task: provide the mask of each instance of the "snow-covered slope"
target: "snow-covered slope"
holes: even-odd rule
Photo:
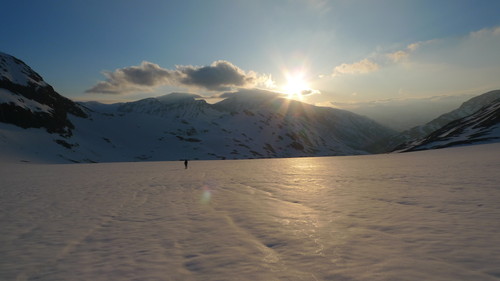
[[[58,94],[51,86],[44,82],[41,76],[34,71],[22,61],[12,56],[0,52],[0,122],[12,124],[24,128],[44,128],[50,133],[57,133],[68,136],[73,128],[73,124],[69,120],[67,116],[69,114],[80,117],[86,117],[86,115],[79,106],[70,100]]]
[[[394,132],[367,118],[342,110],[318,107],[282,98],[277,93],[260,90],[242,90],[238,92],[225,94],[227,98],[217,104],[209,104],[198,95],[178,93],[126,103],[108,105],[95,102],[77,104],[59,95],[37,74],[22,62],[6,54],[2,54],[2,78],[0,86],[0,152],[22,161],[75,162],[86,162],[197,159],[230,159],[365,154],[373,152],[369,146],[376,141],[391,136]],[[25,128],[41,128],[46,130],[35,129],[21,130],[13,125]]]
[[[62,165],[19,164],[0,163],[0,280],[36,280],[41,281],[64,280],[171,280],[206,281],[259,280],[324,281],[330,280],[377,281],[399,280],[410,281],[444,281],[498,281],[500,277],[500,143],[409,153],[360,156],[216,161],[191,161],[188,170],[179,162],[110,163]]]
[[[9,82],[20,87],[32,87],[41,88],[49,86],[43,79],[39,74],[34,71],[22,61],[10,55],[0,52],[0,75],[2,83]]]
[[[483,143],[500,142],[500,98],[482,108],[478,111],[470,115],[451,122],[430,134],[424,138],[415,141],[407,145],[395,149],[399,151],[410,151],[430,149],[440,148],[459,145],[468,144]]]
[[[335,155],[364,154],[371,153],[366,148],[372,141],[391,135],[391,131],[366,118],[347,112],[333,109],[317,107],[281,98],[272,92],[258,91],[243,91],[234,93],[220,103],[213,105],[190,95],[178,93],[156,98],[150,98],[134,102],[110,105],[99,104],[94,102],[82,104],[88,109],[89,119],[72,119],[76,127],[74,135],[66,140],[70,146],[63,155],[68,159],[79,162],[84,161],[128,161],[151,160],[204,159],[237,159]]]
[[[500,90],[494,90],[475,97],[465,102],[457,109],[442,115],[424,125],[415,127],[402,133],[388,141],[388,149],[392,151],[396,147],[408,146],[412,143],[425,137],[449,123],[473,114],[482,108],[489,105],[494,101],[500,98]]]

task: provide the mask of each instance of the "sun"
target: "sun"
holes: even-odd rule
[[[309,90],[310,88],[308,83],[303,72],[296,72],[294,73],[285,73],[286,83],[282,88],[282,90],[287,96],[287,98],[291,99],[295,99],[302,100],[303,98],[303,94],[304,92]]]

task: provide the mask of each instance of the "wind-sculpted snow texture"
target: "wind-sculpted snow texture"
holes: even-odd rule
[[[191,161],[187,170],[181,162],[151,162],[61,165],[22,164],[0,164],[0,280],[447,280],[500,280],[500,173],[500,144],[491,144],[412,153],[363,156],[253,160]]]

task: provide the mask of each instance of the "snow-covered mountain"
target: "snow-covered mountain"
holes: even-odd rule
[[[7,54],[0,52],[0,122],[9,123],[24,128],[44,128],[50,133],[58,133],[62,135],[71,135],[71,131],[74,127],[68,118],[68,114],[84,118],[86,115],[82,109],[72,101],[60,95],[49,85],[43,80],[41,76],[20,60]]]
[[[440,148],[466,144],[500,142],[500,97],[485,107],[470,115],[451,122],[423,138],[397,148],[397,150],[402,152]]]
[[[273,92],[258,90],[243,90],[225,94],[226,99],[216,104],[209,104],[197,95],[178,93],[126,103],[102,104],[97,102],[75,103],[59,95],[37,74],[26,65],[12,56],[2,54],[1,114],[0,133],[0,152],[14,160],[54,162],[93,162],[196,159],[234,159],[365,154],[375,151],[369,148],[375,141],[392,136],[394,132],[367,118],[343,110],[318,107],[286,99]]]
[[[72,147],[81,147],[82,143],[89,142],[85,147],[93,148],[85,154],[93,155],[92,161],[137,160],[176,160],[185,158],[194,159],[235,159],[364,154],[372,152],[365,150],[373,141],[391,135],[393,132],[367,118],[345,111],[327,108],[322,108],[282,98],[272,92],[251,90],[245,90],[229,94],[226,99],[216,104],[210,104],[191,95],[177,93],[157,98],[150,98],[128,103],[108,105],[93,102],[81,104],[88,108],[89,120],[75,120],[76,128]],[[68,156],[71,160],[78,157]]]
[[[415,127],[409,130],[403,132],[387,141],[386,147],[389,150],[401,149],[403,147],[411,147],[416,141],[420,141],[427,136],[440,129],[447,124],[468,116],[476,112],[484,107],[489,106],[496,100],[500,99],[500,90],[494,90],[475,97],[465,102],[458,108],[450,112],[446,113],[431,121],[423,125]]]

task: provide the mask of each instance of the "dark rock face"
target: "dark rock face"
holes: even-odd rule
[[[75,103],[57,93],[51,86],[44,82],[41,76],[34,71],[22,61],[7,54],[0,53],[0,88],[9,91],[19,103],[11,102],[13,101],[0,103],[0,122],[9,123],[24,128],[44,128],[50,133],[58,133],[62,135],[71,135],[71,131],[74,127],[67,117],[68,113],[79,117],[86,118],[87,114]],[[32,108],[19,106],[26,101],[33,101],[50,109],[46,110],[33,110]]]

